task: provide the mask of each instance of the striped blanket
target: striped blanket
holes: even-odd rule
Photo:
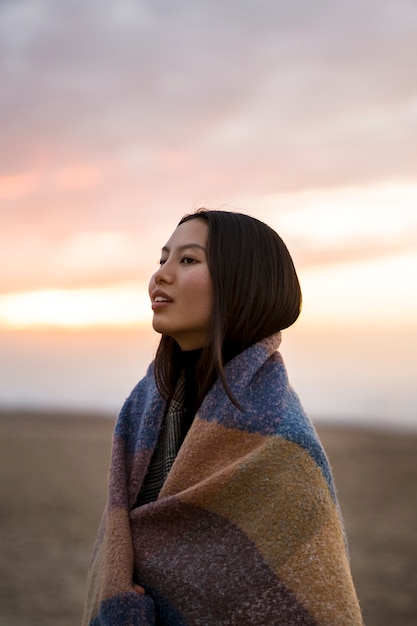
[[[342,525],[329,464],[313,427],[289,384],[282,358],[277,350],[280,339],[279,333],[247,349],[225,367],[231,390],[245,412],[233,406],[218,380],[203,402],[156,501],[135,508],[135,504],[162,427],[165,405],[156,388],[151,365],[145,378],[138,384],[122,408],[114,434],[107,503],[89,571],[87,599],[83,622],[84,626],[149,625],[302,625],[355,626],[363,623],[351,577]],[[144,596],[132,590],[132,577],[147,590]]]

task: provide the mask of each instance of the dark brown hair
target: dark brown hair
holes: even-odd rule
[[[199,209],[196,213],[185,215],[177,226],[192,219],[204,219],[208,224],[207,261],[212,281],[213,305],[207,346],[203,350],[196,367],[197,409],[217,377],[221,379],[226,392],[235,405],[239,406],[229,389],[224,370],[224,364],[249,346],[293,324],[300,314],[302,298],[300,286],[292,259],[283,241],[274,230],[258,219],[239,213],[215,210]],[[173,338],[163,334],[155,357],[155,377],[159,390],[167,400],[172,398],[181,365],[181,349]]]

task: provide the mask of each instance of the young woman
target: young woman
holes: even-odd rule
[[[201,210],[183,218],[162,251],[159,270],[151,277],[149,289],[155,330],[162,335],[155,360],[123,406],[115,429],[109,484],[109,496],[90,569],[84,624],[89,626],[108,625],[296,625],[360,626],[362,621],[349,566],[342,523],[328,461],[315,432],[289,382],[279,351],[280,331],[294,323],[300,313],[301,292],[291,257],[279,236],[265,224],[249,216],[231,212]]]

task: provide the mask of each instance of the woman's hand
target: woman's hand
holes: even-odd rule
[[[138,593],[143,594],[145,594],[146,593],[144,588],[141,586],[135,583],[133,585],[133,590]]]

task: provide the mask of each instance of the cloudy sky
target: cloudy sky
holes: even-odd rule
[[[0,215],[0,329],[59,325],[69,328],[99,325],[120,327],[150,318],[145,288],[162,246],[182,215],[202,205],[244,211],[268,222],[280,232],[294,256],[304,289],[305,319],[321,331],[340,320],[351,325],[417,328],[417,63],[417,4],[412,0],[135,0],[0,0]]]
[[[293,222],[310,207],[307,190],[333,190],[336,195],[327,197],[327,214],[346,222],[346,208],[333,201],[342,199],[345,188],[409,184],[413,195],[417,181],[417,6],[413,0],[299,0],[146,1],[114,0],[2,0],[0,7],[1,93],[1,122],[0,185],[3,258],[0,287],[3,292],[124,279],[144,264],[153,244],[159,245],[181,215],[202,204],[242,208],[254,214],[275,210],[277,219],[290,213]],[[308,240],[293,227],[289,234],[295,240],[303,237],[304,257],[312,257],[315,232],[327,228],[325,219]],[[417,233],[417,218],[403,205],[397,218],[405,220],[408,237]],[[377,253],[398,243],[383,233],[372,242]],[[369,212],[377,221],[377,207],[361,207],[357,196],[353,211]],[[337,247],[343,256],[352,244],[345,236]]]

